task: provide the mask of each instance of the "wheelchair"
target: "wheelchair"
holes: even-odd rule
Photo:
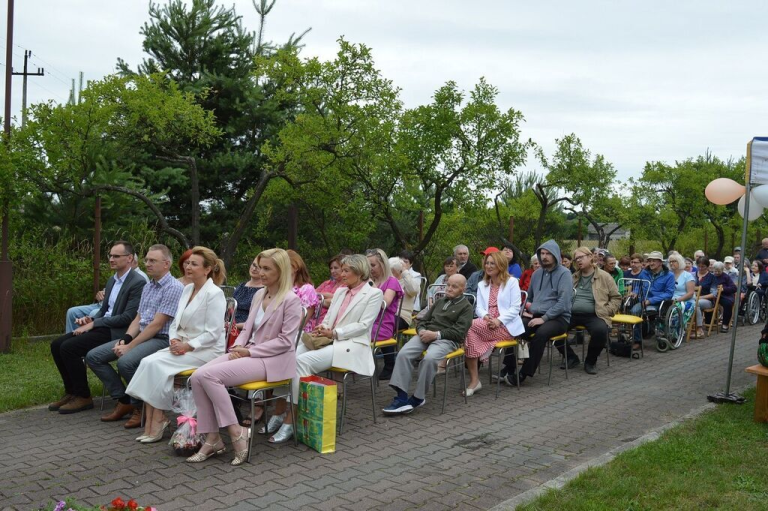
[[[739,317],[745,324],[754,325],[761,321],[765,321],[766,311],[765,307],[768,300],[763,300],[757,290],[754,286],[749,286],[745,298],[741,304],[739,312]]]
[[[664,352],[676,349],[680,347],[686,334],[686,329],[694,314],[695,306],[690,302],[675,302],[671,300],[662,302],[656,323],[656,338],[657,342],[656,347],[657,351]]]
[[[647,309],[644,304],[648,288],[638,287],[648,281],[635,281],[631,287],[627,286],[626,289],[633,289],[633,294],[627,294],[622,300],[621,309],[624,314],[632,314],[631,310],[638,303],[642,304],[640,316],[643,320],[641,327],[642,338],[646,338],[655,335],[657,351],[664,352],[679,348],[685,336],[686,328],[694,313],[694,305],[689,303],[680,303],[670,300],[666,300],[660,303],[658,309]],[[638,295],[644,298],[639,300]]]

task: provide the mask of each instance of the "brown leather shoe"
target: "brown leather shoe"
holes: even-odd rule
[[[61,414],[70,414],[79,412],[94,408],[93,401],[90,397],[86,398],[78,396],[74,396],[69,402],[61,406],[58,411]]]
[[[134,407],[133,413],[129,419],[124,425],[124,429],[132,429],[137,428],[141,426],[141,419],[142,415],[140,409]]]
[[[110,413],[101,417],[101,422],[112,422],[122,420],[125,416],[134,412],[135,408],[132,404],[126,404],[118,402],[114,410]]]
[[[58,411],[60,407],[66,404],[72,400],[74,396],[69,394],[65,394],[61,399],[48,405],[48,411]]]

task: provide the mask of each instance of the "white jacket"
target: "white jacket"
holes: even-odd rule
[[[226,341],[224,337],[224,321],[226,305],[226,299],[221,289],[209,278],[190,303],[189,299],[194,289],[194,284],[187,285],[181,295],[178,310],[169,328],[169,339],[177,338],[193,347],[195,351],[189,352],[197,358],[207,361],[224,353]]]
[[[325,328],[334,328],[337,338],[333,343],[333,367],[346,369],[365,376],[372,376],[375,370],[375,366],[371,346],[372,330],[376,319],[381,309],[383,294],[381,290],[365,284],[351,301],[337,323],[336,318],[349,289],[345,287],[340,288],[335,292],[327,313],[322,324]]]
[[[525,329],[520,316],[521,300],[521,295],[518,280],[514,277],[510,276],[506,283],[501,285],[497,297],[497,304],[499,311],[499,315],[498,319],[503,323],[511,335],[517,336],[523,333]],[[478,285],[476,307],[475,311],[478,318],[482,318],[488,314],[488,306],[490,291],[490,285],[481,280]]]

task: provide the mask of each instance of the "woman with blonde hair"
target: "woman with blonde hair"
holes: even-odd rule
[[[299,343],[296,353],[296,375],[293,381],[293,395],[296,403],[298,399],[299,381],[301,377],[320,373],[334,367],[348,370],[364,376],[372,376],[375,369],[374,361],[370,345],[371,337],[377,315],[381,309],[382,291],[368,284],[371,269],[367,257],[357,254],[343,257],[340,275],[343,286],[336,291],[323,322],[313,330],[312,335],[329,341],[324,346],[308,347],[306,343]],[[286,401],[278,400],[275,412],[265,429],[271,433],[277,431],[269,440],[272,444],[289,440],[294,433],[293,426],[294,414],[286,415]]]
[[[465,394],[471,396],[482,388],[478,373],[478,358],[487,359],[496,343],[503,340],[509,340],[523,333],[525,329],[520,316],[521,296],[518,280],[508,273],[508,259],[499,251],[488,253],[484,258],[484,276],[478,287],[475,311],[477,318],[473,320],[465,342],[466,363],[470,378]]]
[[[219,286],[225,281],[226,273],[223,261],[209,248],[196,246],[185,263],[185,276],[191,283],[187,285],[182,293],[177,311],[169,329],[170,346],[143,359],[126,390],[127,394],[144,402],[145,432],[135,440],[145,443],[160,442],[169,423],[163,411],[171,409],[173,398],[173,382],[175,375],[183,371],[197,368],[224,353],[226,342],[223,326],[226,304],[225,296]]]
[[[393,276],[387,255],[382,249],[367,249],[366,254],[370,267],[370,276],[374,286],[381,290],[384,296],[385,307],[380,313],[374,331],[374,341],[386,340],[393,337],[397,326],[397,313],[399,305],[404,295],[403,289],[397,279]],[[396,359],[395,346],[388,346],[381,349],[384,362],[383,367],[378,377],[379,380],[385,381],[390,379]]]
[[[293,290],[294,280],[289,255],[283,249],[271,249],[258,254],[257,259],[264,288],[257,292],[244,328],[228,354],[217,357],[198,369],[190,379],[197,408],[198,432],[206,434],[205,443],[198,453],[188,458],[186,462],[197,463],[224,452],[225,448],[219,433],[219,428],[227,428],[233,443],[235,457],[231,464],[236,466],[246,462],[248,450],[249,427],[240,427],[227,388],[254,381],[274,382],[294,378],[296,371],[294,344],[301,323],[302,311],[300,300]]]

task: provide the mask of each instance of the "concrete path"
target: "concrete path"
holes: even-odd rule
[[[608,368],[603,355],[598,364],[599,376],[588,376],[579,366],[566,381],[564,372],[555,367],[551,387],[546,386],[546,371],[525,382],[521,391],[503,386],[498,401],[487,387],[464,404],[459,394],[459,379],[450,375],[447,413],[440,415],[440,399],[429,398],[427,405],[408,416],[385,418],[379,410],[391,401],[392,391],[382,384],[377,395],[378,423],[372,424],[369,386],[365,380],[351,385],[347,429],[337,441],[337,453],[324,456],[302,445],[270,446],[262,436],[257,439],[251,465],[230,467],[231,452],[198,465],[189,465],[174,455],[166,442],[141,446],[134,441],[137,431],[126,432],[120,423],[100,423],[98,410],[67,416],[51,413],[42,407],[0,414],[0,508],[27,510],[68,495],[86,504],[106,504],[118,495],[162,510],[279,509],[487,509],[561,475],[664,424],[680,418],[706,403],[706,395],[724,389],[730,335],[719,334],[702,341],[692,341],[675,352],[657,353],[648,339],[644,360],[631,360],[612,357]],[[760,326],[739,328],[732,385],[739,388],[752,382],[742,369],[754,363]],[[487,385],[488,372],[481,371],[482,384]]]

